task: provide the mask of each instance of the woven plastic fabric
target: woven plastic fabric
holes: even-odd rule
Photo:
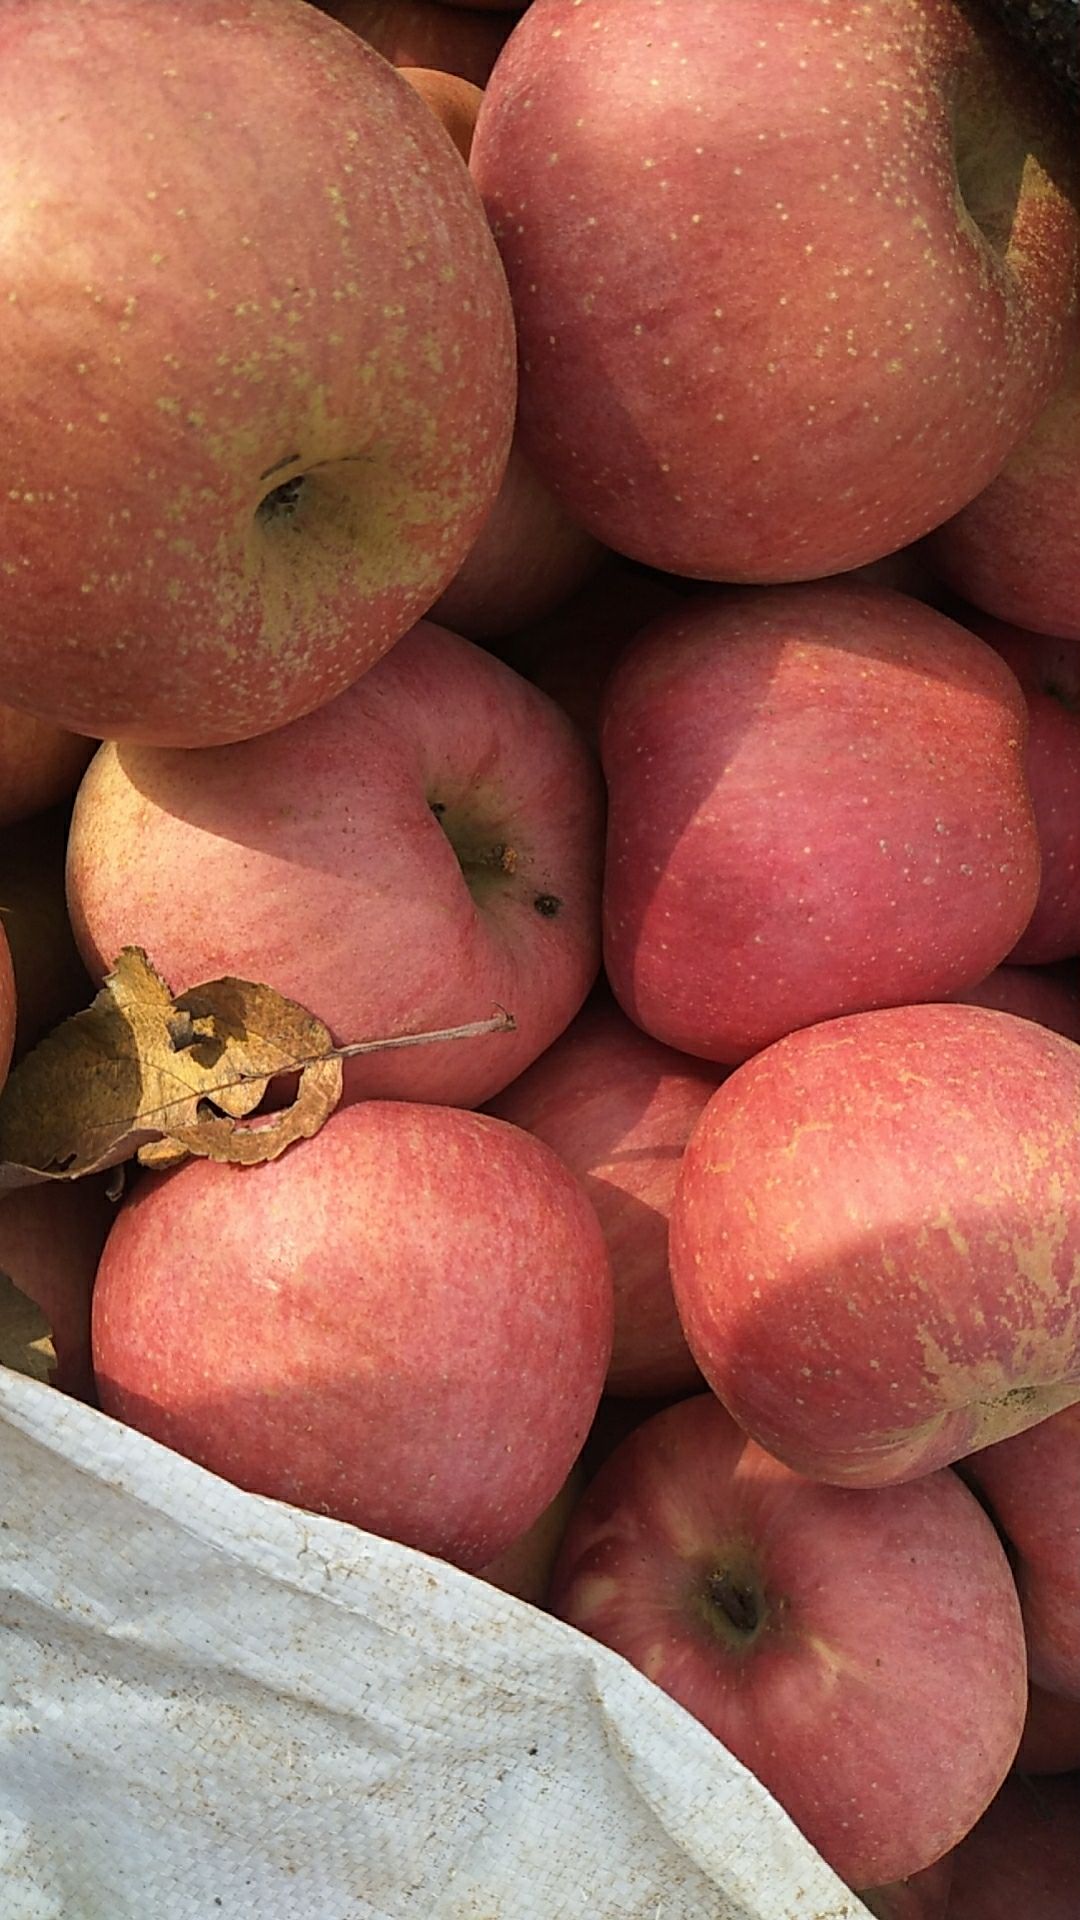
[[[566,1920],[865,1920],[865,1913],[764,1791],[698,1724],[620,1659],[567,1627],[437,1561],[330,1521],[237,1490],[162,1447],[40,1384],[0,1370],[0,1914],[8,1920]]]

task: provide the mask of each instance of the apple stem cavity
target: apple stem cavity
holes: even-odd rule
[[[736,1643],[749,1641],[756,1637],[763,1623],[765,1610],[762,1595],[751,1583],[734,1575],[728,1568],[713,1570],[707,1577],[705,1585],[706,1608],[710,1618],[719,1628],[726,1640],[734,1639]]]
[[[296,474],[275,486],[261,500],[257,509],[257,518],[264,522],[283,517],[293,517],[303,491],[305,478],[304,474]]]

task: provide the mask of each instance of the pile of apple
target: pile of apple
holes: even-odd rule
[[[0,501],[0,873],[15,970],[0,936],[5,1061],[86,996],[126,945],[143,947],[176,992],[224,974],[266,983],[312,1010],[342,1044],[512,1015],[513,1031],[350,1058],[342,1105],[315,1137],[252,1169],[202,1159],[133,1180],[117,1212],[96,1180],[27,1187],[0,1200],[0,1262],[50,1313],[59,1385],[233,1481],[481,1571],[615,1648],[696,1715],[768,1786],[843,1879],[893,1920],[1077,1920],[1080,1898],[1080,233],[1073,129],[972,0],[544,0],[465,11],[444,1],[7,0],[0,18],[0,400],[7,477]]]

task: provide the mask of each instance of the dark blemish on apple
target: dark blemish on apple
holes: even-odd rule
[[[543,893],[536,896],[533,903],[535,910],[542,916],[548,918],[555,918],[561,910],[562,904],[561,900],[549,893]]]
[[[440,818],[446,813],[446,807],[445,803],[435,801],[429,802],[430,810],[436,818]]]

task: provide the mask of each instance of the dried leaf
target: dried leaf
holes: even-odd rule
[[[49,1321],[39,1307],[19,1289],[7,1274],[0,1272],[0,1364],[48,1384],[56,1363],[56,1358]]]
[[[137,1153],[146,1165],[170,1165],[190,1154],[251,1164],[276,1157],[294,1140],[314,1134],[340,1102],[342,1062],[323,1023],[271,988],[234,979],[215,981],[175,998],[141,949],[126,948],[90,1008],[63,1023],[15,1067],[0,1097],[0,1186],[23,1184],[29,1179],[78,1177],[109,1168]],[[246,1130],[235,1124],[255,1112],[276,1074],[301,1073],[295,1104]]]
[[[17,1065],[0,1094],[0,1190],[45,1180],[72,1179],[113,1168],[132,1156],[156,1171],[175,1165],[191,1154],[248,1166],[276,1158],[293,1142],[316,1134],[341,1100],[344,1059],[387,1049],[515,1031],[513,1016],[501,1010],[489,1019],[431,1033],[400,1034],[336,1047],[325,1024],[272,988],[234,978],[223,978],[174,997],[141,948],[125,948],[90,1008],[61,1024]],[[274,1077],[298,1073],[297,1093],[291,1106],[251,1121]]]

